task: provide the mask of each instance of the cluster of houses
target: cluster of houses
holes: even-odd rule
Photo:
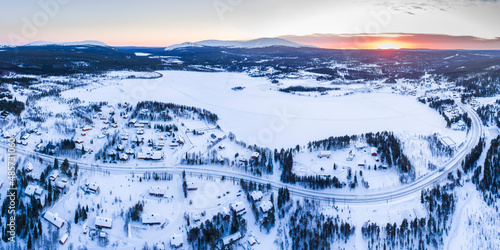
[[[260,202],[259,208],[260,210],[263,214],[267,214],[269,211],[273,209],[273,205],[271,201],[265,200],[267,201],[262,201],[263,197],[264,197],[262,192],[260,191],[253,191],[250,195],[251,198],[254,203]]]

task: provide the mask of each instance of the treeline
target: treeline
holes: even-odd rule
[[[355,227],[349,223],[339,218],[339,216],[334,217],[326,215],[322,213],[316,212],[309,207],[307,199],[304,206],[298,204],[295,210],[291,213],[289,221],[287,220],[289,230],[288,231],[288,235],[291,239],[291,249],[297,250],[300,249],[309,249],[313,250],[320,249],[331,249],[331,245],[337,242],[347,242],[354,233],[355,231]]]
[[[492,71],[487,71],[481,74],[476,74],[469,77],[460,78],[455,80],[457,86],[461,86],[465,87],[465,91],[476,97],[489,97],[494,96],[500,92],[500,72],[497,70],[490,70]]]
[[[318,150],[328,150],[339,149],[347,147],[351,144],[351,142],[355,141],[359,138],[356,135],[350,136],[345,135],[347,136],[334,137],[330,137],[327,139],[309,142],[308,141],[307,147],[310,152]]]
[[[483,125],[488,126],[492,125],[495,126],[500,127],[500,108],[496,105],[486,105],[480,107],[476,109],[476,111],[483,123]],[[495,102],[499,105],[500,105],[500,99]]]
[[[181,105],[170,103],[166,103],[154,101],[145,101],[143,102],[139,102],[136,107],[131,116],[131,118],[146,119],[151,120],[170,121],[174,118],[169,114],[172,114],[186,119],[192,118],[192,114],[196,114],[198,119],[214,124],[218,121],[218,116],[215,114],[207,110],[189,106]],[[149,114],[142,114],[139,112],[143,109],[147,109]]]
[[[403,152],[400,141],[396,138],[392,132],[379,132],[375,133],[367,133],[365,136],[367,143],[372,146],[377,148],[380,155],[380,160],[386,162],[390,166],[397,166],[398,170],[402,173],[407,173],[414,177],[414,170],[410,162],[407,157]]]
[[[482,191],[485,200],[488,204],[492,204],[497,201],[500,197],[499,191],[500,183],[500,136],[499,136],[491,141],[491,145],[486,155],[486,158],[484,164],[484,170],[482,170],[482,178],[480,178],[481,174],[481,167],[478,167],[475,171],[472,180],[476,185],[478,189]]]
[[[483,151],[485,145],[484,138],[480,138],[480,139],[477,145],[473,148],[469,154],[467,154],[463,162],[462,163],[462,168],[464,171],[464,173],[467,173],[477,167],[477,162],[479,159]]]
[[[427,212],[427,216],[423,218],[414,218],[413,220],[403,219],[399,225],[396,223],[387,223],[384,227],[375,223],[365,223],[361,229],[362,235],[367,241],[367,249],[427,249],[431,248],[436,249],[440,247],[443,243],[443,238],[448,232],[450,228],[450,220],[455,208],[455,198],[452,192],[453,186],[449,185],[444,187],[435,187],[421,192],[421,202],[426,208]]]
[[[279,91],[287,93],[300,92],[324,92],[334,90],[339,90],[341,89],[337,87],[331,88],[333,87],[316,87],[298,86],[292,86],[288,87],[279,89]]]
[[[220,213],[214,216],[211,220],[207,220],[203,222],[198,226],[194,226],[189,229],[187,233],[187,240],[193,249],[222,249],[222,238],[229,235],[239,232],[243,235],[246,233],[247,224],[246,220],[239,216],[233,211],[232,212],[229,218],[225,216]],[[190,218],[186,218],[188,222]],[[189,227],[189,221],[188,224]]]
[[[0,111],[5,110],[3,111],[7,111],[15,115],[19,116],[24,109],[25,109],[25,104],[22,102],[16,100],[18,99],[10,100],[1,99],[0,102]]]

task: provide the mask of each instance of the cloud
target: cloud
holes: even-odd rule
[[[282,38],[299,43],[317,46],[322,48],[341,49],[374,49],[383,43],[390,43],[397,44],[400,48],[423,49],[482,49],[489,50],[493,49],[500,50],[500,37],[492,38],[483,38],[471,36],[456,36],[437,34],[392,33],[386,33],[384,34],[316,34],[302,36],[282,36]]]

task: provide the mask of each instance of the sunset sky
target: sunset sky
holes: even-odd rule
[[[3,0],[0,12],[0,43],[18,45],[41,40],[61,42],[67,41],[98,40],[114,46],[167,46],[188,41],[192,42],[209,39],[232,40],[248,40],[263,37],[280,37],[297,42],[325,48],[354,48],[367,49],[388,48],[475,49],[500,49],[500,0],[393,0],[379,1],[357,0],[311,0],[307,1],[273,0],[133,0],[88,0],[84,1],[70,0],[9,1]]]

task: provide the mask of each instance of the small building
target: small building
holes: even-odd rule
[[[192,191],[198,190],[198,185],[197,187],[196,183],[192,182],[188,182],[190,183],[187,183],[187,190]]]
[[[321,158],[330,158],[331,156],[331,152],[329,151],[321,151],[318,157]]]
[[[228,208],[226,207],[221,207],[220,211],[219,212],[222,216],[223,219],[229,219],[230,217],[230,212]]]
[[[246,213],[246,208],[243,202],[238,201],[232,204],[231,203],[231,208],[238,216],[242,215]]]
[[[24,140],[28,140],[30,136],[30,135],[31,134],[27,133],[23,135],[21,139]]]
[[[164,158],[164,155],[162,151],[153,151],[151,155],[151,160],[160,160]]]
[[[263,197],[263,193],[260,191],[254,191],[251,193],[251,197],[254,202],[260,201]]]
[[[105,232],[100,232],[99,235],[99,237],[104,239],[107,238],[107,233]]]
[[[261,211],[263,212],[261,213],[266,213],[272,209],[273,207],[273,205],[271,201],[266,201],[262,202],[260,206],[259,206]]]
[[[33,185],[29,184],[25,189],[25,195],[30,196],[36,196],[40,197],[43,193],[43,189],[37,185]]]
[[[179,248],[183,246],[183,236],[180,234],[175,234],[171,236],[171,241],[170,243],[172,248]]]
[[[365,161],[359,161],[358,164],[358,166],[363,167],[367,164],[366,163]]]
[[[28,145],[28,141],[24,140],[21,140],[20,143],[21,145],[26,146]]]
[[[143,214],[142,219],[142,223],[145,225],[157,225],[161,224],[161,219],[159,214],[151,213],[145,213],[147,214]]]
[[[136,123],[134,125],[135,128],[144,128],[144,124]]]
[[[33,171],[34,167],[33,169],[33,166],[31,162],[28,162],[26,165],[25,171],[28,173],[32,171]]]
[[[57,188],[61,190],[65,190],[67,186],[67,183],[62,181],[57,181],[55,185]]]
[[[237,232],[237,233],[230,235],[222,239],[224,248],[225,247],[228,246],[234,243],[240,239],[241,239],[242,236],[240,232]]]
[[[95,222],[95,227],[99,229],[105,228],[110,229],[112,228],[112,221],[114,221],[110,218],[102,217],[96,217]]]
[[[49,211],[48,211],[44,214],[43,218],[53,225],[59,229],[63,227],[64,225],[64,220],[59,217],[57,213],[53,213]]]
[[[75,140],[75,143],[80,144],[84,142],[82,138],[79,138]]]
[[[57,170],[53,170],[49,178],[51,181],[55,181],[59,176],[59,171]]]
[[[143,135],[144,133],[144,129],[137,129],[137,135]]]
[[[138,123],[145,125],[148,125],[149,123],[150,122],[146,120],[142,120]]]
[[[161,186],[157,186],[155,187],[151,187],[149,190],[149,195],[155,196],[162,197],[165,195],[165,188],[159,187]]]
[[[117,147],[117,151],[123,151],[124,150],[124,146],[121,144],[120,143]]]
[[[116,151],[114,150],[109,150],[108,152],[108,156],[115,156],[116,155]]]
[[[254,246],[257,242],[253,236],[252,236],[248,238],[248,242],[249,246]]]
[[[101,134],[97,135],[98,140],[99,139],[101,139],[105,138],[105,135],[104,134]]]
[[[68,239],[69,237],[69,235],[68,234],[64,234],[59,241],[60,243],[60,244],[64,245]]]
[[[133,124],[132,125],[137,123],[137,120],[135,119],[131,119],[129,122],[129,124]]]
[[[129,155],[133,155],[134,154],[134,150],[130,148],[129,148],[124,152]]]
[[[92,127],[88,126],[84,127],[81,129],[84,131],[88,131],[92,130]]]
[[[91,182],[88,186],[88,189],[93,192],[96,193],[98,193],[100,191],[100,187],[94,182],[92,184]]]
[[[371,150],[371,155],[373,156],[377,156],[378,154],[378,149],[376,147],[372,147]]]

